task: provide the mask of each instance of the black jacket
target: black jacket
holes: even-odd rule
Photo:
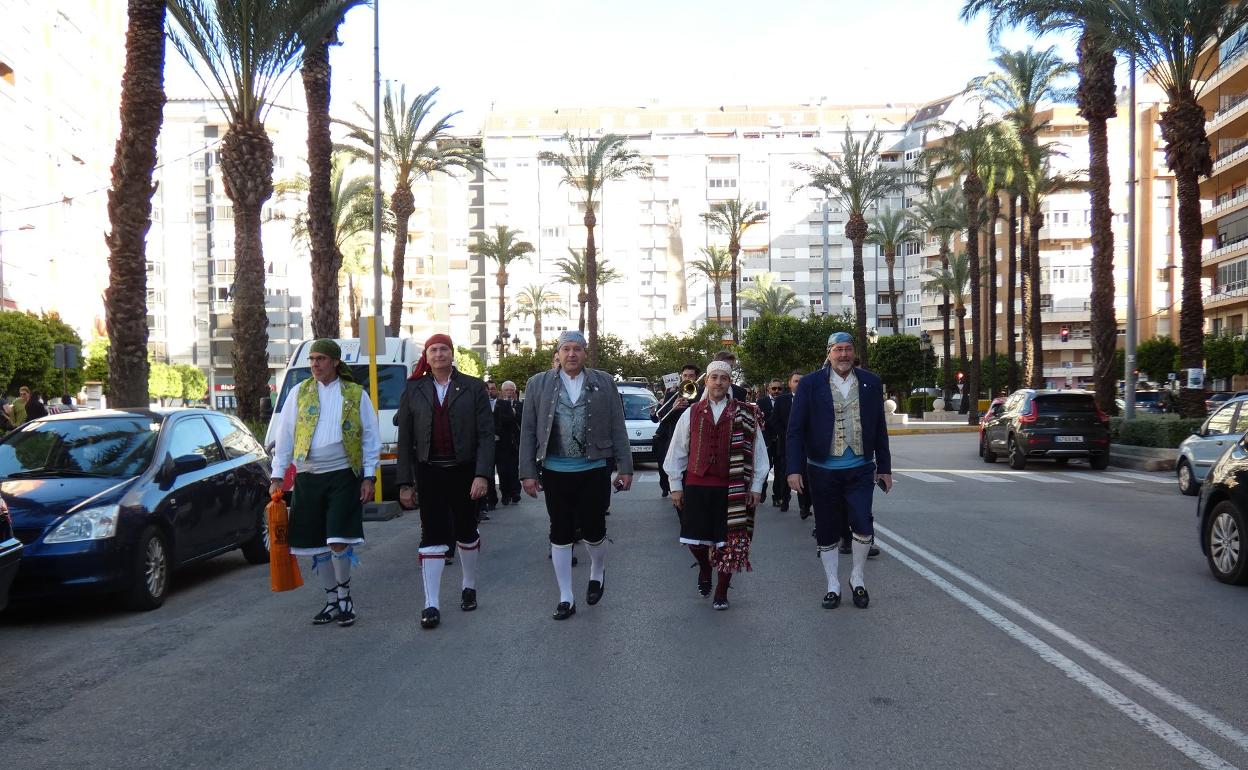
[[[775,430],[775,420],[774,413],[775,407],[769,395],[759,398],[756,404],[764,419],[764,436],[765,440],[769,445],[773,445],[776,440],[778,435]]]
[[[475,476],[490,478],[493,474],[495,458],[495,428],[484,381],[453,370],[446,398],[449,410],[456,461],[461,464],[473,464]],[[428,462],[432,438],[433,411],[438,399],[433,376],[429,374],[408,383],[401,399],[396,419],[398,431],[396,482],[400,485],[414,484],[416,462]]]
[[[514,406],[510,402],[500,398],[495,401],[493,415],[496,443],[496,455],[513,454],[518,452],[519,440],[519,427],[520,417]]]
[[[776,403],[772,411],[772,415],[767,424],[767,433],[776,440],[777,452],[782,455],[784,453],[789,420],[792,410],[794,395],[790,392],[785,392],[776,398]]]

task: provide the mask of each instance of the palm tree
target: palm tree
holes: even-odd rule
[[[1112,211],[1109,202],[1110,188],[1107,124],[1116,114],[1115,58],[1111,37],[1101,23],[1106,18],[1085,12],[1090,0],[967,0],[962,12],[964,20],[984,11],[990,15],[990,36],[995,39],[1005,24],[1023,24],[1038,33],[1061,30],[1075,31],[1079,37],[1077,47],[1079,80],[1075,95],[1080,114],[1088,124],[1092,264],[1091,328],[1093,341],[1094,378],[1098,405],[1108,414],[1114,413],[1117,378],[1123,374],[1114,367],[1117,333],[1114,296]]]
[[[722,299],[722,284],[733,279],[733,264],[730,254],[726,249],[716,246],[711,246],[701,249],[703,257],[690,263],[689,268],[702,277],[712,289],[715,303],[715,315],[717,323],[721,317]]]
[[[507,268],[512,262],[525,259],[534,251],[534,246],[526,241],[516,240],[521,231],[502,225],[495,225],[495,234],[480,233],[478,242],[468,246],[469,252],[493,260],[498,266],[496,281],[499,293],[498,302],[498,334],[500,338],[506,338],[505,299],[508,277]]]
[[[785,316],[800,308],[801,304],[792,290],[785,286],[775,283],[777,273],[764,273],[758,276],[755,286],[743,289],[741,293],[743,308],[755,312],[759,317],[778,316]]]
[[[923,284],[923,290],[931,294],[947,295],[951,298],[957,318],[957,330],[959,355],[962,360],[967,360],[967,346],[965,330],[966,300],[970,282],[970,271],[969,258],[967,252],[958,252],[951,256],[948,268],[929,268],[922,273],[928,279]],[[969,398],[963,398],[959,411],[967,411]],[[973,392],[968,389],[968,395]]]
[[[484,165],[480,145],[459,141],[448,132],[454,127],[450,122],[459,112],[448,113],[439,118],[432,118],[439,88],[417,95],[409,104],[404,86],[400,86],[397,98],[388,83],[382,103],[380,147],[382,161],[395,176],[389,206],[395,217],[398,236],[395,240],[391,268],[392,284],[388,330],[397,336],[401,327],[408,223],[415,210],[412,186],[419,180],[441,174],[453,176],[458,170],[476,171]],[[372,128],[373,116],[365,108],[357,105],[368,127],[349,125],[348,143],[343,148],[371,162],[374,145]]]
[[[584,333],[586,324],[586,308],[588,300],[586,262],[582,251],[568,248],[569,257],[557,260],[556,265],[561,272],[555,281],[577,287],[577,301],[579,309],[578,330]],[[622,275],[613,267],[609,266],[609,260],[600,259],[597,266],[597,284],[599,297],[607,284],[621,279]]]
[[[890,310],[892,317],[892,326],[894,334],[899,333],[897,298],[895,290],[895,262],[898,250],[905,243],[918,240],[921,236],[921,231],[903,209],[890,210],[885,211],[870,223],[865,242],[877,245],[884,253],[888,274],[888,289],[890,297]]]
[[[708,212],[700,215],[704,222],[711,227],[727,235],[729,241],[727,249],[730,259],[731,272],[730,296],[732,323],[732,332],[734,344],[739,341],[739,316],[738,287],[740,275],[739,258],[741,247],[741,240],[748,229],[766,220],[768,213],[751,204],[743,204],[739,199],[712,203]]]
[[[859,141],[847,125],[839,155],[816,150],[827,162],[818,166],[801,163],[791,164],[794,168],[808,174],[811,180],[805,185],[822,191],[837,202],[848,215],[844,231],[852,246],[853,258],[853,281],[856,310],[856,340],[865,340],[867,335],[865,275],[862,253],[868,230],[866,212],[881,199],[904,188],[904,168],[886,168],[879,164],[879,149],[884,137],[873,128]],[[868,367],[867,345],[861,346],[861,365]]]
[[[105,292],[105,315],[109,339],[108,358],[109,400],[117,407],[144,407],[148,405],[148,329],[146,315],[146,272],[145,239],[150,226],[151,198],[156,189],[151,180],[157,157],[156,144],[160,132],[165,94],[163,80],[165,47],[164,26],[166,7],[164,0],[129,0],[126,57],[121,96],[121,131],[116,145],[107,205],[111,230],[105,238],[109,251],[110,282]]]
[[[535,349],[540,350],[542,346],[542,319],[547,316],[556,315],[566,315],[565,311],[559,303],[560,299],[558,294],[550,290],[547,284],[531,284],[523,289],[521,293],[515,300],[515,310],[512,317],[520,317],[529,316],[533,318],[533,331],[535,342]]]
[[[331,70],[328,47],[337,44],[337,29],[345,13],[355,6],[363,4],[364,0],[339,0],[333,4],[341,15],[329,31],[320,37],[304,39],[304,50],[301,73],[305,93],[308,131],[307,141],[309,169],[306,218],[312,278],[312,305],[311,318],[313,334],[318,337],[338,337],[340,316],[338,290],[338,273],[343,255],[335,243],[334,213],[330,197],[333,146],[330,131]]]
[[[268,344],[264,262],[261,238],[261,211],[273,191],[274,148],[263,123],[271,99],[301,61],[303,39],[322,39],[336,26],[342,15],[337,5],[319,0],[256,0],[244,3],[202,0],[168,0],[168,11],[176,23],[170,31],[174,46],[218,100],[229,126],[219,145],[224,191],[233,204],[235,276],[233,291],[233,371],[239,416],[245,420],[259,420],[261,399],[269,396]]]
[[[967,411],[969,423],[978,424],[978,400],[980,392],[981,352],[981,335],[975,332],[981,325],[982,312],[980,298],[981,290],[979,234],[984,214],[981,205],[985,190],[984,177],[991,173],[992,160],[1000,151],[1002,133],[998,124],[981,113],[974,123],[940,124],[951,132],[940,139],[938,143],[925,149],[923,155],[933,179],[943,171],[947,171],[960,178],[965,210],[966,248],[969,268],[971,313],[975,323],[972,332],[972,354],[968,364],[968,399],[963,400],[962,409]],[[967,409],[968,400],[976,402],[976,409]]]
[[[1111,41],[1118,49],[1134,54],[1155,83],[1165,92],[1167,105],[1159,121],[1168,167],[1176,177],[1180,250],[1182,262],[1182,294],[1180,312],[1180,365],[1184,368],[1201,368],[1204,362],[1201,257],[1202,230],[1199,181],[1213,170],[1204,108],[1197,102],[1219,62],[1238,56],[1248,44],[1241,28],[1248,24],[1248,5],[1234,0],[1106,0],[1094,10],[1093,19],[1111,32]],[[1205,415],[1203,392],[1199,389],[1183,388],[1179,408],[1185,416]]]
[[[953,234],[960,230],[962,218],[958,216],[957,189],[952,187],[930,189],[925,198],[914,203],[910,212],[910,216],[920,231],[939,239],[939,256],[942,269],[948,269],[950,248]],[[942,293],[941,311],[943,330],[943,355],[942,368],[944,384],[943,398],[946,404],[951,403],[952,385],[952,354],[951,306],[949,295]]]
[[[591,366],[597,364],[599,314],[598,267],[594,228],[597,222],[596,211],[605,183],[652,172],[652,165],[628,146],[627,137],[609,133],[598,138],[563,135],[568,147],[568,153],[540,152],[538,159],[560,167],[563,174],[562,184],[568,185],[581,193],[585,210],[586,244],[584,253],[588,317],[589,362]]]
[[[362,279],[372,272],[372,260],[366,258],[364,246],[357,246],[344,251],[338,279],[346,282],[351,335],[356,338],[360,334],[359,321],[363,305]],[[372,202],[370,193],[369,210],[370,221],[372,214]]]

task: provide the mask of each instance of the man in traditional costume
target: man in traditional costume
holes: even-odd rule
[[[292,555],[310,557],[311,571],[319,575],[326,595],[324,608],[312,618],[314,624],[354,625],[356,617],[350,591],[351,564],[358,563],[353,547],[363,542],[363,503],[375,499],[374,481],[380,457],[379,419],[366,391],[352,380],[336,341],[320,338],[311,344],[309,359],[312,376],[287,395],[286,406],[277,416],[270,494],[281,491],[284,477],[293,460],[296,467],[289,523],[289,541]]]
[[[884,393],[880,378],[854,365],[854,339],[846,332],[837,332],[829,336],[827,359],[830,365],[803,377],[797,388],[788,425],[786,458],[789,488],[802,494],[807,484],[801,473],[806,470],[816,520],[815,535],[827,582],[827,590],[822,603],[827,610],[839,606],[841,594],[838,572],[838,542],[842,537],[843,519],[847,518],[851,536],[852,568],[849,581],[855,607],[866,608],[870,602],[862,573],[874,540],[872,509],[873,488],[879,482],[886,493],[892,487],[891,460],[883,405]]]
[[[621,397],[609,373],[585,367],[587,342],[580,332],[572,330],[560,334],[557,350],[559,367],[534,375],[526,384],[519,456],[520,477],[525,493],[535,498],[543,489],[550,525],[551,558],[561,598],[552,617],[564,621],[577,611],[572,590],[572,547],[577,538],[584,541],[591,558],[590,578],[586,596],[589,606],[600,602],[605,588],[606,515],[610,505],[611,490],[626,491],[631,487],[633,468]],[[613,460],[619,473],[612,483],[609,461]]]
[[[419,492],[421,535],[419,552],[426,606],[421,615],[421,628],[434,629],[440,624],[440,580],[451,549],[447,542],[456,542],[462,571],[461,610],[466,612],[477,609],[476,582],[481,543],[477,526],[478,502],[487,492],[487,481],[494,474],[495,428],[485,382],[454,369],[454,346],[449,335],[435,334],[427,340],[421,357],[400,401],[398,416],[397,476],[402,506],[413,509]]]
[[[712,567],[718,575],[713,602],[714,610],[728,610],[727,594],[733,573],[752,570],[749,555],[756,507],[761,499],[761,489],[770,466],[760,413],[755,405],[731,397],[731,366],[719,359],[708,364],[703,398],[684,411],[675,427],[664,465],[670,480],[672,502],[680,512],[681,526],[680,542],[688,546],[699,564],[698,591],[703,597],[710,596]]]

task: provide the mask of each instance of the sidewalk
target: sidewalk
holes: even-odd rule
[[[912,420],[903,426],[889,426],[888,431],[889,436],[952,433],[978,433],[978,425],[969,425],[964,421],[934,421]]]

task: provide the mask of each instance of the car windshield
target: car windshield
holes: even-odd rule
[[[1094,413],[1096,409],[1094,399],[1087,395],[1056,395],[1037,397],[1038,413],[1044,415],[1051,415],[1077,413]]]
[[[30,423],[5,437],[0,444],[0,477],[87,476],[126,478],[141,474],[150,464],[161,425],[160,419],[146,416],[126,416],[51,421]]]
[[[379,410],[397,410],[406,384],[407,370],[403,365],[379,365],[378,370]],[[289,369],[276,405],[276,410],[281,411],[287,394],[297,386],[312,376],[309,368],[303,367]],[[367,389],[369,381],[369,368],[367,364],[349,365],[353,378]]]
[[[625,420],[650,420],[649,408],[658,402],[653,396],[647,393],[635,392],[621,392]]]

